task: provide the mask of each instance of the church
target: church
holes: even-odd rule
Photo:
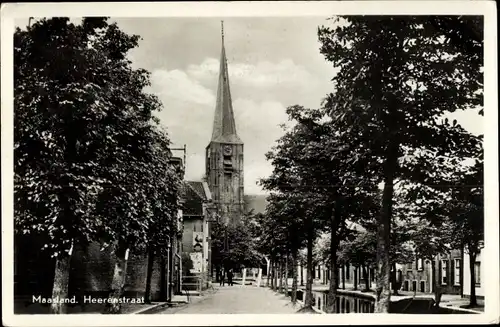
[[[224,44],[224,35],[222,31],[222,46],[221,53],[217,95],[215,107],[215,112],[213,124],[212,136],[210,141],[206,148],[205,160],[206,164],[206,179],[212,195],[214,204],[221,218],[224,223],[239,224],[244,208],[244,203],[243,199],[244,195],[244,145],[237,133],[231,96],[226,54]]]
[[[222,28],[220,64],[215,110],[211,137],[205,149],[205,176],[203,181],[186,181],[183,215],[183,242],[182,246],[184,284],[185,288],[194,283],[194,279],[211,280],[212,276],[209,223],[217,220],[225,224],[238,225],[241,221],[242,216],[247,212],[253,211],[255,213],[264,212],[267,203],[264,195],[245,195],[244,190],[244,143],[238,135],[231,95],[228,66],[224,41],[224,32]],[[197,249],[195,247],[199,239],[204,239],[203,245]],[[185,275],[193,275],[197,278],[190,278]]]

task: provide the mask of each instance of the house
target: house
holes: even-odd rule
[[[182,216],[183,226],[181,249],[182,262],[181,275],[182,283],[181,290],[201,290],[207,288],[211,280],[211,261],[210,228],[209,224],[213,219],[214,207],[213,209],[211,193],[207,184],[205,181],[186,181],[183,186],[183,191],[184,199]]]
[[[462,258],[462,250],[450,250],[450,253],[437,255],[433,261],[418,258],[410,263],[403,265],[402,274],[403,282],[400,290],[426,293],[430,293],[434,292],[434,279],[436,279],[437,284],[440,288],[440,292],[447,294],[461,294],[463,281]]]
[[[477,256],[474,265],[475,292],[478,299],[484,299],[485,290],[484,285],[484,278],[482,278],[484,274],[484,269],[481,268],[482,255],[481,251]],[[470,261],[470,257],[468,253],[464,250],[463,269],[463,297],[470,297],[471,287],[471,282]]]

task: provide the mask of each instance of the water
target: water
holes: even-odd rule
[[[471,314],[470,312],[443,307],[434,307],[434,299],[420,298],[413,299],[409,298],[390,303],[390,313],[419,314]],[[374,308],[375,300],[372,295],[367,294],[348,292],[342,290],[338,290],[337,297],[337,313],[341,314],[346,313],[374,313]],[[328,291],[313,291],[314,307],[324,312],[326,309]],[[298,290],[297,298],[302,301],[305,296],[304,290]]]
[[[374,313],[374,300],[371,296],[367,295],[350,293],[343,293],[339,291],[337,295],[337,313]],[[322,311],[326,311],[326,305],[327,301],[328,291],[323,291],[319,292],[313,292],[314,302],[314,306],[318,309]]]

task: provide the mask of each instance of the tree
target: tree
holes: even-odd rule
[[[308,258],[312,256],[313,245],[317,232],[325,230],[330,232],[330,254],[332,258],[329,262],[333,281],[330,285],[326,308],[327,312],[335,312],[336,287],[338,283],[336,254],[339,242],[345,237],[346,225],[346,219],[356,220],[372,215],[375,205],[373,196],[377,180],[364,176],[364,169],[360,166],[354,167],[350,164],[359,153],[350,151],[345,144],[349,142],[348,134],[344,133],[342,126],[326,118],[324,110],[313,110],[298,106],[291,106],[287,110],[290,120],[296,122],[295,126],[286,132],[272,152],[268,155],[268,159],[272,161],[274,168],[273,175],[263,181],[264,187],[269,190],[278,191],[285,197],[291,198],[298,197],[302,203],[304,214],[297,208],[294,217],[304,215],[304,226],[312,226],[307,238]],[[306,308],[309,304],[306,290]],[[308,267],[313,263],[309,259]],[[307,274],[312,277],[312,271]]]
[[[452,192],[452,200],[450,203],[450,219],[451,225],[450,232],[450,243],[456,248],[464,248],[469,255],[470,283],[470,307],[477,306],[477,301],[475,289],[475,266],[476,258],[483,246],[484,235],[484,163],[481,156],[470,169],[468,173],[460,176]]]
[[[281,194],[292,203],[295,210],[289,217],[302,219],[306,238],[307,258],[307,272],[305,310],[311,310],[313,304],[312,291],[313,247],[317,232],[330,216],[331,208],[327,195],[321,192],[319,185],[327,186],[327,184],[316,184],[308,177],[312,176],[313,171],[307,164],[313,160],[300,152],[307,152],[321,142],[320,138],[324,137],[325,133],[318,133],[322,127],[318,122],[322,115],[319,111],[305,109],[299,106],[293,106],[286,109],[290,119],[296,121],[297,125],[278,140],[278,145],[266,155],[267,159],[272,162],[274,169],[273,174],[269,177],[260,181],[264,189]]]
[[[98,92],[100,87],[93,75],[102,69],[105,58],[86,48],[98,30],[105,27],[105,19],[85,19],[80,27],[69,23],[67,18],[56,18],[48,20],[41,20],[26,30],[17,29],[14,36],[15,112],[15,153],[16,157],[15,180],[16,215],[15,224],[17,231],[26,234],[42,234],[47,241],[43,248],[56,257],[56,269],[52,296],[67,297],[70,259],[74,247],[94,239],[99,222],[92,219],[97,196],[102,189],[105,182],[93,169],[99,165],[99,157],[104,149],[101,145],[102,135],[87,133],[103,122],[105,108],[96,104],[104,98],[103,92]],[[50,309],[55,313],[63,313],[65,308],[58,304],[53,304]]]
[[[237,225],[225,224],[220,221],[213,222],[211,230],[212,250],[212,262],[220,270],[222,267],[226,269],[239,269],[243,267],[250,267],[259,266],[262,260],[262,256],[257,250],[256,240],[253,237],[251,227],[255,218],[253,214],[247,214],[243,216],[242,223]]]
[[[179,190],[181,186],[180,171],[181,167],[173,167],[171,163],[168,135],[162,129],[153,130],[151,144],[151,149],[149,159],[149,168],[147,171],[150,175],[149,179],[156,182],[149,184],[147,195],[152,205],[152,222],[148,229],[147,245],[148,261],[146,285],[145,300],[148,304],[151,300],[151,282],[155,255],[156,256],[164,257],[170,246],[170,241],[174,236],[177,231],[177,216],[179,204]]]
[[[424,182],[432,173],[425,169],[429,158],[418,155],[426,150],[444,156],[451,154],[466,158],[475,141],[459,125],[437,120],[445,113],[474,108],[482,105],[482,31],[467,40],[463,31],[480,25],[481,18],[470,16],[411,16],[349,16],[335,19],[336,23],[344,23],[333,28],[321,26],[317,32],[321,43],[320,51],[339,71],[333,79],[335,91],[327,97],[324,105],[334,120],[341,121],[349,128],[350,146],[354,149],[363,149],[363,156],[356,159],[367,167],[366,174],[376,174],[380,172],[383,183],[382,203],[378,217],[377,260],[377,296],[375,312],[389,312],[390,247],[391,223],[393,212],[394,180],[403,179]],[[403,170],[399,161],[406,156],[412,156],[417,160]]]
[[[151,162],[151,149],[155,139],[153,135],[158,122],[153,119],[152,113],[162,107],[155,96],[146,93],[142,90],[149,85],[149,75],[145,70],[133,70],[125,54],[138,44],[139,37],[126,35],[114,24],[108,24],[106,18],[84,18],[80,25],[72,24],[68,18],[41,19],[26,30],[17,29],[14,36],[15,92],[15,152],[16,158],[15,179],[16,233],[41,234],[47,240],[44,248],[56,258],[53,297],[67,298],[69,277],[69,264],[73,248],[97,241],[105,245],[117,244],[115,252],[117,258],[113,283],[113,297],[119,297],[123,289],[128,249],[131,245],[147,244],[148,231],[154,219],[152,212],[157,198],[150,199],[147,195],[153,190],[156,177],[149,173],[158,169]],[[55,313],[64,313],[65,307],[55,302],[50,310]],[[168,187],[162,191],[164,199],[171,198],[172,184],[167,181]],[[167,153],[155,152],[159,160],[165,160]],[[112,306],[112,312],[119,311],[119,306]]]
[[[266,219],[261,225],[266,227],[261,229],[263,231],[272,231],[267,243],[262,243],[262,251],[268,252],[275,257],[281,256],[286,258],[291,254],[292,262],[292,294],[291,299],[293,303],[296,303],[298,282],[297,279],[297,266],[299,258],[299,250],[304,246],[305,238],[300,229],[303,223],[303,217],[297,216],[297,212],[300,212],[300,208],[293,198],[285,196],[281,194],[271,194],[268,198],[268,205],[266,208],[266,215],[262,217]]]

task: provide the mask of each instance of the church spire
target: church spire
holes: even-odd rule
[[[220,66],[218,86],[215,113],[212,137],[211,142],[229,143],[234,143],[243,144],[236,132],[236,128],[229,84],[229,80],[227,62],[224,44],[224,35],[223,20],[221,23],[221,37],[222,45],[220,62]]]

